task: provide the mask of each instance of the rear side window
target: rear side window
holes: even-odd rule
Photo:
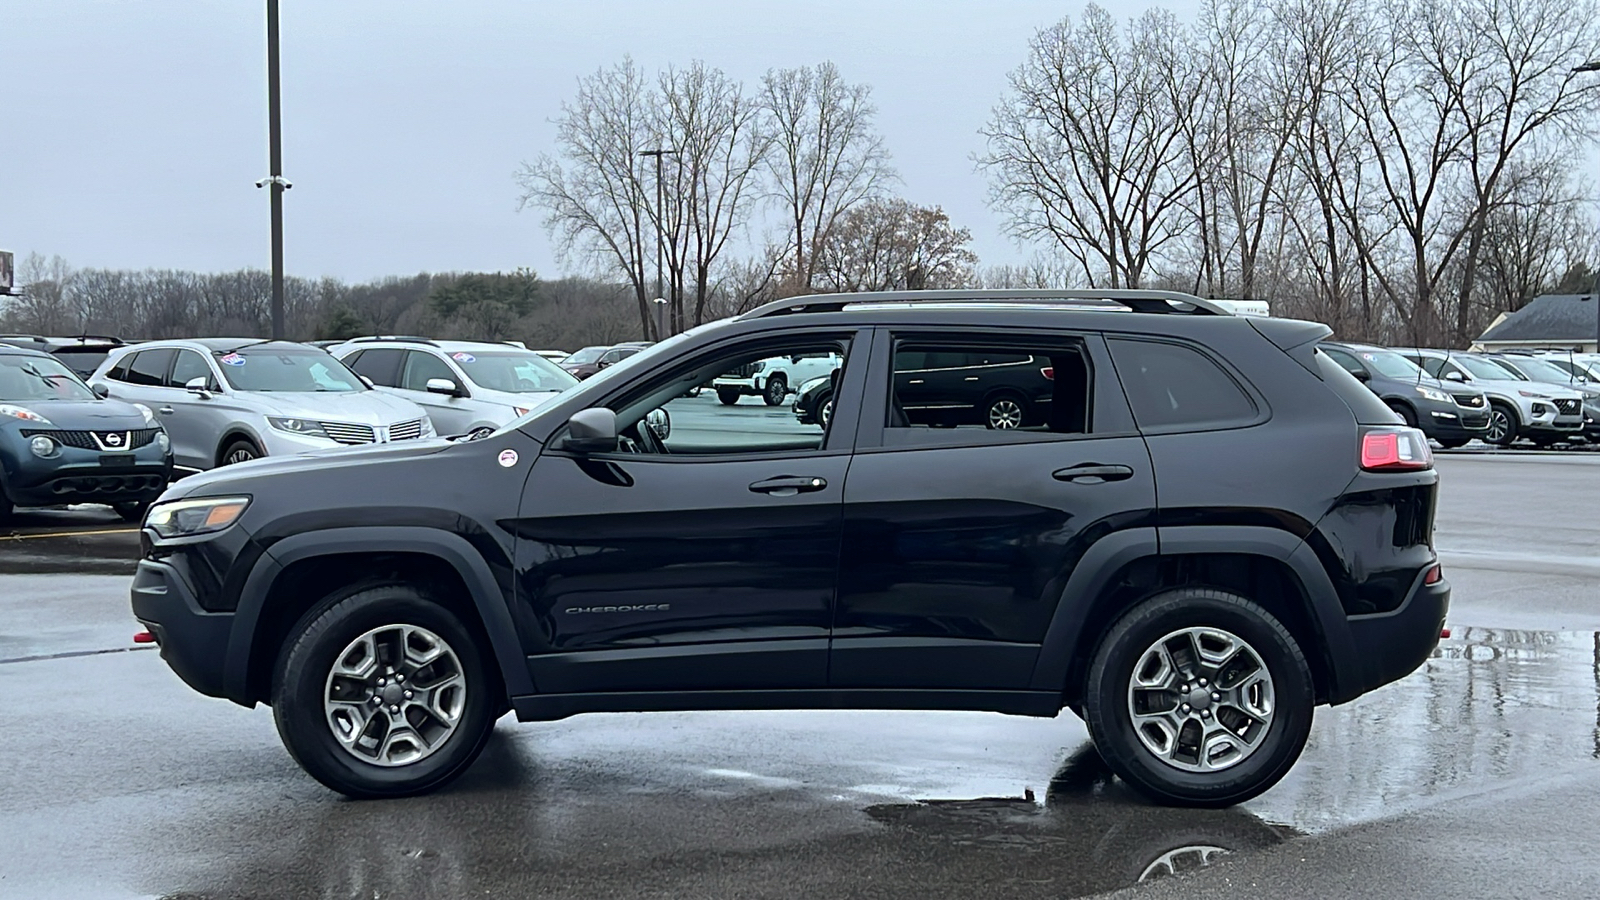
[[[1247,424],[1258,417],[1255,404],[1234,379],[1216,363],[1196,349],[1178,344],[1146,340],[1112,339],[1109,343],[1120,378],[1138,425],[1142,428],[1168,428],[1184,426],[1218,427]]]
[[[1091,384],[1089,359],[1080,341],[1060,336],[1006,336],[962,338],[904,336],[896,344],[884,439],[887,445],[980,444],[1087,434],[1091,429]]]
[[[175,351],[169,349],[139,351],[129,366],[125,381],[131,384],[149,386],[163,386]]]
[[[398,372],[404,351],[397,349],[372,349],[358,352],[345,360],[348,366],[358,374],[370,379],[375,385],[395,387],[399,381]]]

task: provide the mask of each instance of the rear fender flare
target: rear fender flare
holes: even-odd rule
[[[412,553],[437,557],[451,566],[461,578],[482,621],[509,696],[534,693],[534,688],[504,594],[483,557],[461,536],[431,528],[411,526],[372,526],[305,532],[288,537],[272,545],[256,562],[241,591],[227,653],[228,667],[224,674],[224,694],[235,701],[247,702],[249,662],[261,614],[272,584],[283,570],[295,562],[316,557],[352,553]]]

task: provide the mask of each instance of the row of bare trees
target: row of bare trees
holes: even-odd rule
[[[522,206],[538,208],[565,257],[585,261],[631,285],[642,329],[657,335],[650,301],[659,295],[667,301],[666,331],[673,332],[741,310],[768,298],[816,291],[954,285],[968,281],[977,258],[966,248],[971,234],[953,227],[941,209],[917,207],[887,194],[895,179],[866,85],[848,83],[833,64],[771,70],[752,88],[701,62],[649,75],[629,58],[584,78],[557,120],[557,146],[518,171]],[[657,254],[661,257],[661,287],[655,286]]]
[[[1019,240],[1055,248],[1073,263],[1077,280],[1099,286],[1173,286],[1211,296],[1269,298],[1280,311],[1324,320],[1349,337],[1464,345],[1500,311],[1517,308],[1596,248],[1592,212],[1577,172],[1600,106],[1600,77],[1572,70],[1600,53],[1600,11],[1592,0],[1210,0],[1196,22],[1185,22],[1159,9],[1122,23],[1099,7],[1039,31],[984,131],[989,146],[978,162],[990,177],[994,206]]]

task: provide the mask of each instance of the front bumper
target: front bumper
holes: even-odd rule
[[[1480,438],[1487,432],[1489,424],[1489,412],[1487,406],[1478,409],[1466,408],[1454,403],[1443,403],[1425,400],[1418,403],[1418,425],[1425,435],[1436,440],[1451,440]]]
[[[764,381],[760,375],[747,378],[732,378],[720,377],[713,380],[712,388],[718,392],[727,391],[735,391],[742,395],[753,396],[763,394]]]
[[[160,561],[145,559],[138,563],[131,592],[132,609],[137,620],[155,636],[162,658],[187,685],[206,696],[223,697],[227,651],[234,618],[233,612],[210,612],[201,607],[192,588],[172,565]]]
[[[3,454],[5,491],[12,503],[18,506],[51,506],[74,503],[102,503],[147,502],[159,496],[170,480],[173,457],[154,443],[127,453],[103,452],[62,445],[51,458],[37,457],[22,443]]]

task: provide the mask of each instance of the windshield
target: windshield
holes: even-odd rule
[[[95,396],[76,374],[59,361],[46,358],[3,355],[0,359],[0,402],[55,400],[94,400]]]
[[[1572,374],[1551,363],[1533,358],[1519,358],[1514,360],[1499,360],[1503,365],[1507,365],[1515,368],[1524,375],[1533,380],[1558,384],[1568,384],[1574,379]]]
[[[1365,366],[1389,378],[1417,381],[1426,375],[1418,366],[1398,353],[1390,351],[1361,350],[1357,354]]]
[[[530,352],[481,352],[475,350],[451,353],[451,357],[474,384],[486,389],[511,393],[558,392],[578,383],[577,379],[546,358]]]
[[[1468,355],[1450,356],[1451,361],[1468,371],[1473,377],[1489,380],[1527,380],[1518,373],[1496,364],[1489,360],[1482,357]]]
[[[566,364],[577,365],[591,363],[597,360],[609,348],[605,346],[590,346],[578,350],[561,361]]]
[[[234,390],[270,392],[352,392],[366,389],[357,376],[336,359],[323,351],[262,347],[215,354],[226,381]]]

